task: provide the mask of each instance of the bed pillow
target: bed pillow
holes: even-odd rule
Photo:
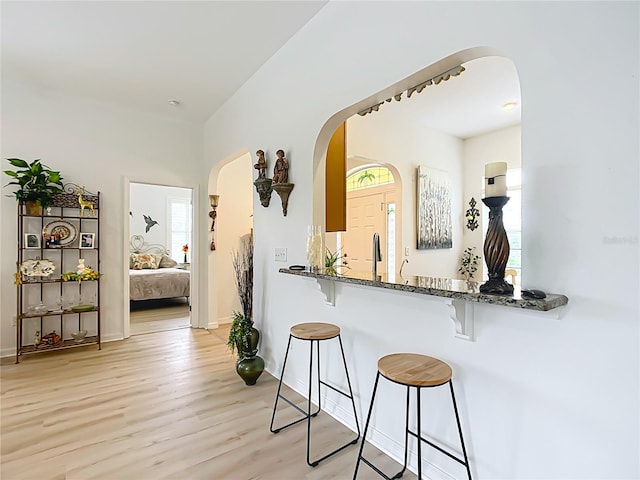
[[[160,260],[158,264],[159,268],[172,268],[177,266],[178,264],[177,262],[167,255],[162,255]]]
[[[148,269],[158,269],[158,264],[154,255],[142,253],[139,254],[133,253],[130,256],[130,268],[135,270]]]

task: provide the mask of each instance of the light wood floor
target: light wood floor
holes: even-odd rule
[[[136,336],[124,341],[106,343],[100,352],[95,346],[29,356],[16,366],[9,357],[1,361],[1,411],[1,480],[48,479],[155,480],[159,479],[288,480],[351,479],[359,446],[352,446],[312,469],[305,462],[305,422],[274,435],[268,431],[278,381],[265,372],[254,387],[245,386],[234,370],[234,360],[226,348],[226,330],[178,330]],[[312,454],[321,454],[340,441],[345,442],[354,434],[322,412],[313,422]],[[389,473],[397,471],[397,464],[368,446],[369,456]],[[364,480],[381,478],[362,463],[358,478]],[[283,422],[293,408],[281,411]],[[408,472],[403,478],[416,478]]]
[[[130,311],[130,331],[131,335],[144,334],[172,330],[179,328],[188,328],[190,325],[190,318],[189,305],[187,300],[183,298],[153,301],[135,302]]]

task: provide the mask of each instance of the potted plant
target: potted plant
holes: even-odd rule
[[[37,159],[30,163],[18,158],[11,158],[7,159],[11,165],[19,168],[16,170],[6,170],[3,172],[14,179],[6,185],[18,185],[19,188],[14,193],[17,200],[26,202],[28,214],[40,214],[39,207],[47,208],[52,202],[54,196],[63,192],[62,178],[59,171],[52,170]]]
[[[475,254],[475,247],[467,247],[464,251],[461,258],[461,264],[458,270],[464,277],[468,281],[473,279],[474,275],[478,268],[478,262],[480,261],[481,257]]]
[[[259,331],[253,326],[252,307],[253,283],[253,245],[251,237],[242,240],[240,250],[233,252],[233,263],[236,287],[243,313],[235,312],[229,335],[227,344],[231,351],[237,351],[238,359],[236,370],[247,385],[254,385],[264,369],[264,360],[257,355],[259,338]]]
[[[337,275],[337,268],[341,267],[349,269],[350,268],[346,260],[347,254],[339,254],[339,249],[334,252],[332,252],[327,246],[325,254],[325,274],[332,275]],[[342,261],[338,264],[339,259]]]

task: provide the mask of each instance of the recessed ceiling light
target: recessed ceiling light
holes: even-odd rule
[[[172,100],[174,99],[170,100],[169,99],[168,103],[173,106],[179,106],[180,104],[181,103],[177,100]]]
[[[506,111],[510,111],[516,108],[517,104],[516,102],[508,102],[504,104],[503,104],[502,108]]]

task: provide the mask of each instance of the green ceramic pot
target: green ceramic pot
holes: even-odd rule
[[[252,357],[246,357],[238,361],[236,365],[236,370],[239,376],[244,380],[246,385],[255,385],[257,380],[264,370],[264,360],[259,356],[256,355]]]
[[[264,370],[264,361],[261,357],[257,356],[260,333],[255,327],[252,327],[247,339],[247,343],[249,348],[242,357],[236,364],[236,370],[239,376],[244,380],[246,385],[254,385]]]

